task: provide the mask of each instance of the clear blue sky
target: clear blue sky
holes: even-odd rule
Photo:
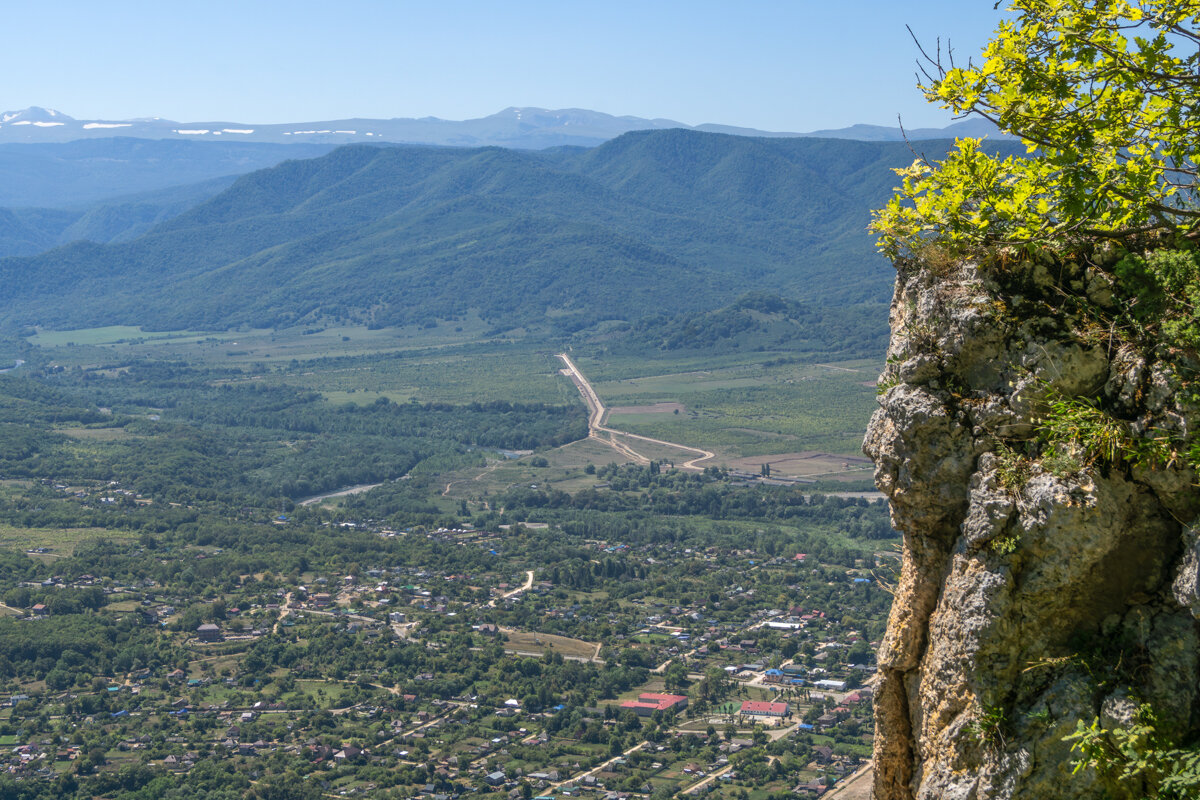
[[[80,118],[164,117],[180,121],[284,122],[359,117],[435,117],[463,119],[488,115],[508,106],[574,107],[696,124],[710,122],[776,130],[801,131],[863,123],[894,125],[899,113],[908,127],[948,124],[950,116],[925,103],[914,87],[916,50],[905,28],[906,23],[929,45],[949,39],[962,59],[977,54],[1000,18],[991,0],[773,0],[769,1],[649,0],[503,0],[286,0],[67,0],[6,4],[0,62],[0,111],[41,104]]]

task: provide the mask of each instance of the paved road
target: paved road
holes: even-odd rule
[[[627,443],[619,441],[617,437],[624,437],[699,454],[681,465],[682,469],[700,471],[704,469],[699,463],[715,458],[715,453],[703,449],[617,430],[604,425],[607,410],[592,386],[570,357],[565,353],[556,355],[565,365],[562,373],[572,379],[589,409],[589,436],[603,442],[637,463],[648,464],[651,460],[635,450]],[[600,435],[602,433],[608,434],[607,438]]]

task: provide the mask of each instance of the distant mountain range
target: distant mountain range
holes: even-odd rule
[[[581,109],[550,110],[512,107],[480,119],[453,121],[435,118],[353,119],[264,125],[239,122],[179,122],[157,118],[124,120],[79,120],[54,110],[32,107],[0,114],[0,143],[49,143],[118,136],[147,139],[180,139],[192,141],[233,141],[282,144],[301,143],[331,145],[378,142],[431,144],[463,147],[496,146],[524,149],[541,149],[562,145],[595,146],[625,133],[642,130],[684,129],[758,137],[810,137],[876,141],[919,140],[988,135],[1000,139],[997,129],[984,119],[967,120],[941,129],[920,128],[906,131],[891,127],[856,125],[848,128],[800,133],[772,132],[714,124],[691,126],[672,120],[617,116]]]
[[[393,325],[478,314],[501,330],[533,324],[571,332],[608,320],[716,309],[754,288],[779,293],[819,306],[887,301],[893,275],[865,232],[869,209],[882,204],[897,181],[890,168],[910,164],[914,156],[907,144],[812,138],[756,138],[675,129],[627,133],[597,147],[526,150],[413,146],[346,146],[315,159],[292,160],[243,176],[219,193],[127,242],[103,245],[81,241],[31,257],[0,259],[0,321],[64,328],[136,323],[160,329],[280,326],[330,321]],[[951,142],[926,142],[931,158],[942,155]]]

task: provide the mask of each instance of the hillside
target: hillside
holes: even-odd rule
[[[290,325],[319,319],[350,320],[384,325],[457,317],[472,310],[502,328],[554,320],[559,329],[576,329],[606,318],[635,319],[651,313],[699,311],[719,307],[757,286],[820,305],[886,301],[892,272],[864,234],[869,208],[882,202],[896,179],[888,168],[908,164],[913,156],[907,145],[812,139],[762,139],[670,130],[629,133],[592,150],[566,148],[538,153],[498,149],[350,146],[312,160],[287,162],[243,177],[218,195],[126,244],[76,243],[35,257],[0,260],[6,321],[61,328],[108,324],[140,324],[160,328]]]

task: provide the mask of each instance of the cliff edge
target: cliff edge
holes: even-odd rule
[[[900,259],[891,315],[892,336],[880,399],[863,446],[876,463],[876,484],[889,497],[894,525],[903,533],[903,560],[888,626],[878,657],[874,794],[877,800],[1025,800],[1108,797],[1141,799],[1154,791],[1152,776],[1115,777],[1070,750],[1080,722],[1116,732],[1152,719],[1162,741],[1193,742],[1200,731],[1200,606],[1197,474],[1171,443],[1189,442],[1189,388],[1179,377],[1178,354],[1113,333],[1110,321],[1121,316],[1113,268],[1118,256],[1095,252],[1086,259],[984,265],[946,258]]]

